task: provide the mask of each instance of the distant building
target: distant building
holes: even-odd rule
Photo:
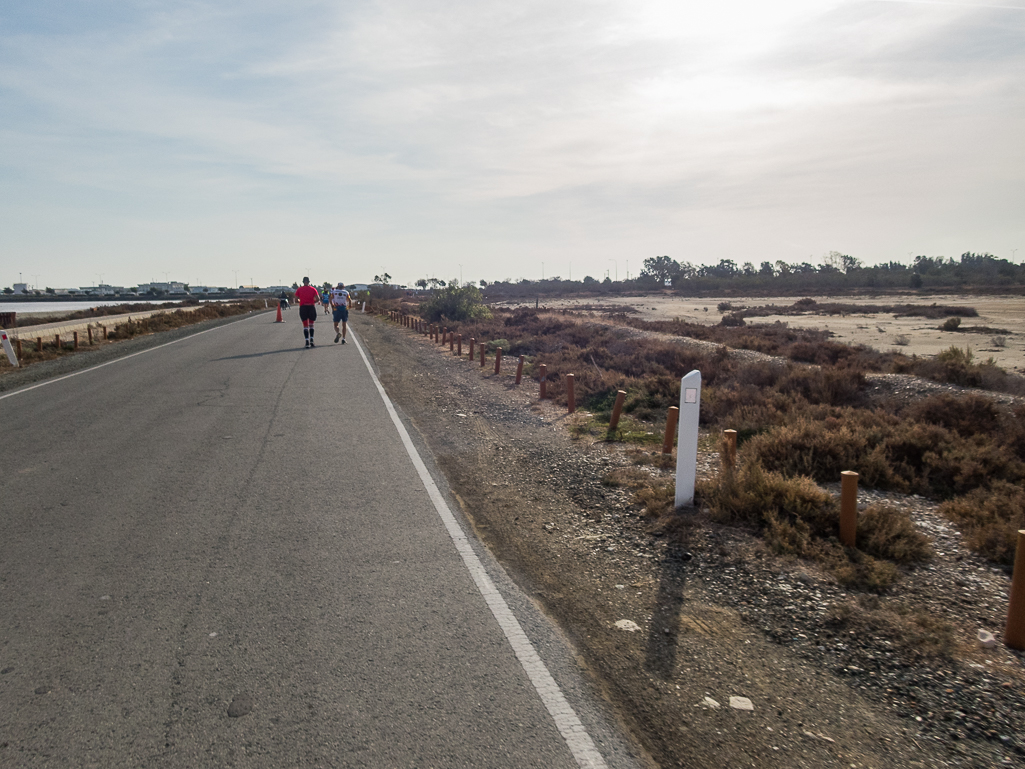
[[[114,286],[106,284],[101,284],[97,286],[80,287],[79,291],[87,295],[109,296],[122,294],[127,292],[124,287]]]
[[[138,286],[138,293],[143,294],[150,293],[152,290],[164,294],[183,294],[187,293],[186,284],[179,282],[155,282],[151,283],[140,283]]]
[[[24,294],[28,293],[28,285],[24,283],[14,283],[12,287],[15,294]]]

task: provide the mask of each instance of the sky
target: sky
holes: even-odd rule
[[[399,284],[425,278],[484,280],[637,276],[645,258],[663,255],[691,264],[821,261],[830,250],[849,254],[867,264],[976,251],[1025,262],[1025,0],[717,0],[548,0],[206,1],[6,0],[0,7],[0,287],[19,281],[54,288],[175,280],[197,285],[288,285],[297,280],[367,282],[385,271]]]

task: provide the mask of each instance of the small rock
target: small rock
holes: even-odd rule
[[[227,713],[229,717],[237,718],[249,714],[254,709],[254,700],[250,695],[243,694],[236,695],[232,702],[227,709]]]
[[[835,742],[833,739],[821,734],[817,734],[806,730],[801,733],[806,737],[810,739],[820,740],[831,743]]]
[[[618,629],[624,630],[630,632],[635,632],[641,630],[640,626],[631,620],[623,619],[616,622],[615,625]]]
[[[50,688],[46,686],[39,686],[34,691],[35,694],[40,695],[46,694],[50,692]]]
[[[720,703],[710,697],[706,696],[700,704],[706,707],[714,709],[718,709],[721,707]]]
[[[731,696],[729,699],[729,703],[731,708],[739,710],[753,711],[754,708],[753,704],[749,698],[736,696]]]
[[[997,641],[993,634],[987,631],[980,629],[977,634],[978,641],[983,648],[992,648],[997,645]]]

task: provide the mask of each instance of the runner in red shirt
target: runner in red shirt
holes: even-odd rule
[[[315,347],[314,338],[314,325],[317,315],[317,306],[320,302],[320,296],[318,290],[310,284],[309,277],[304,277],[302,286],[297,289],[295,296],[299,303],[299,315],[303,325],[303,330],[307,348]]]

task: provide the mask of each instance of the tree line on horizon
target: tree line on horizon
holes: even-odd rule
[[[817,266],[807,262],[790,264],[783,261],[737,264],[734,260],[722,259],[718,264],[697,266],[662,255],[645,259],[638,277],[615,282],[607,276],[601,281],[587,275],[580,281],[564,280],[558,276],[540,280],[480,281],[489,299],[509,295],[557,294],[578,291],[597,293],[626,293],[634,291],[671,290],[682,295],[715,292],[771,293],[800,292],[826,293],[855,290],[954,290],[972,287],[1003,287],[1025,285],[1025,264],[1016,264],[988,253],[966,252],[958,258],[915,256],[911,265],[893,261],[868,267],[852,256],[832,251]]]

